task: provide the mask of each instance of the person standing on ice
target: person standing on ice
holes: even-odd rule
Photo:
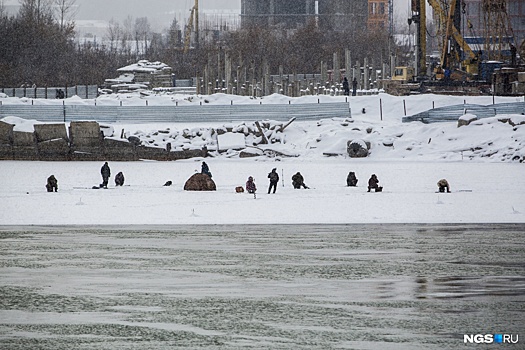
[[[344,77],[342,85],[344,91],[344,95],[349,96],[349,91],[350,91],[348,79],[345,77]]]
[[[202,174],[206,174],[207,175],[211,178],[212,178],[212,175],[206,162],[203,161],[202,163],[201,172]]]
[[[273,187],[273,193],[275,194],[277,186],[279,180],[279,176],[275,167],[268,175],[268,177],[270,180],[269,188],[268,189],[268,193],[269,195]]]
[[[254,182],[254,180],[252,176],[249,176],[248,180],[246,183],[246,188],[247,192],[251,194],[255,194],[256,190],[256,186]]]
[[[123,174],[124,173],[120,172],[115,176],[115,185],[118,186],[123,186],[124,184],[125,179]]]
[[[444,192],[450,193],[450,187],[448,182],[446,179],[442,179],[437,182],[439,192],[443,193]]]
[[[379,181],[376,175],[372,173],[371,177],[368,182],[368,191],[366,192],[370,192],[372,188],[376,192],[381,192],[383,187],[382,187],[378,185]]]
[[[305,185],[303,176],[299,173],[301,172],[297,172],[296,174],[292,176],[292,184],[295,190],[296,189],[300,189],[302,185],[305,189],[309,189],[309,187]]]
[[[108,164],[108,162],[105,162],[101,169],[101,173],[103,180],[102,184],[100,184],[100,187],[107,188],[108,183],[111,173],[110,168]]]

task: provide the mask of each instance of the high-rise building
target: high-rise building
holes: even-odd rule
[[[368,19],[368,0],[241,0],[241,25],[244,27],[252,25],[278,27],[286,29],[294,29],[303,26],[310,21],[315,21],[321,29],[338,31],[345,30],[357,30],[366,28]]]

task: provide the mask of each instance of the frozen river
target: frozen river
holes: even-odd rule
[[[454,349],[468,347],[463,342],[463,334],[523,333],[525,314],[525,225],[386,225],[129,226],[0,227],[0,349],[202,349]],[[524,348],[519,344],[508,348]]]

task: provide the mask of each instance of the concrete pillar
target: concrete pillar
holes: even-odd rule
[[[363,70],[364,68],[364,74],[363,78],[364,82],[364,86],[363,84],[365,90],[369,90],[370,89],[369,80],[369,71],[368,58],[365,58],[364,61]]]
[[[321,85],[324,86],[325,86],[326,83],[328,78],[327,73],[327,63],[323,61],[321,61]]]
[[[349,49],[346,49],[345,52],[345,75],[349,81],[350,82],[351,82],[353,78],[352,73],[351,53]]]
[[[336,53],[334,53],[333,56],[333,76],[334,82],[335,84],[339,84],[341,80],[340,72],[340,68],[339,55]]]

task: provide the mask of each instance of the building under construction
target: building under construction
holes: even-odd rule
[[[489,37],[506,37],[512,40],[515,45],[520,45],[525,39],[525,0],[463,0],[462,7],[462,11],[465,15],[467,20],[463,22],[462,30],[465,36],[470,37],[484,37],[487,42]]]
[[[241,0],[241,26],[245,27],[253,25],[276,27],[286,29],[295,29],[303,26],[310,21],[315,21],[320,29],[337,31],[348,30],[355,31],[360,29],[367,28],[369,8],[368,10],[369,0],[255,0]]]

